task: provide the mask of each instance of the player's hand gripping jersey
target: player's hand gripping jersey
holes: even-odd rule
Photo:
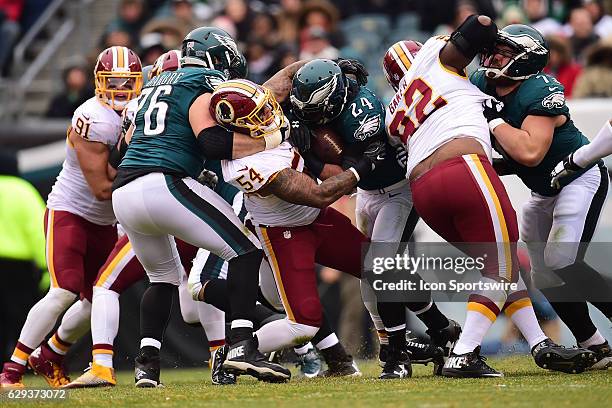
[[[491,160],[491,147],[487,123],[482,113],[482,102],[489,98],[468,80],[467,76],[454,73],[443,66],[439,58],[439,53],[447,42],[447,37],[433,37],[426,42],[416,56],[410,68],[400,83],[398,91],[387,108],[386,117],[386,126],[392,144],[405,143],[409,153],[406,176],[409,177],[414,167],[430,155],[438,148],[454,138],[471,137],[479,141],[487,155]]]
[[[49,209],[66,211],[80,216],[93,223],[100,225],[108,225],[115,222],[111,200],[99,201],[93,194],[83,174],[75,151],[70,141],[67,138],[66,149],[66,157],[59,175],[48,198],[47,205]],[[101,142],[111,148],[117,143],[121,130],[122,117],[108,106],[101,103],[96,97],[92,97],[77,108],[72,118],[71,127],[77,135],[90,142]]]
[[[289,203],[273,195],[261,196],[256,192],[276,177],[277,173],[286,168],[290,168],[302,172],[304,168],[304,161],[287,141],[276,148],[268,150],[240,159],[229,161],[225,160],[221,161],[224,180],[245,192],[245,205],[255,225],[274,226],[298,226],[307,225],[313,222],[319,214],[320,210],[316,208]]]

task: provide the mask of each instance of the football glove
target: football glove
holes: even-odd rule
[[[583,168],[577,165],[573,160],[573,153],[572,153],[556,165],[554,169],[551,172],[551,187],[559,189],[561,188],[560,182],[562,178],[569,176],[573,174],[578,171],[582,170]]]
[[[362,86],[367,84],[368,79],[367,78],[369,74],[367,70],[363,64],[357,60],[353,59],[339,59],[337,63],[340,68],[344,74],[350,74],[355,76],[357,81],[358,85]]]
[[[395,146],[396,152],[396,156],[395,156],[398,163],[401,168],[406,169],[407,165],[408,152],[407,151],[406,147],[402,144],[397,144],[399,145]]]
[[[208,187],[213,190],[214,190],[218,182],[218,178],[217,174],[209,170],[205,169],[200,173],[200,174],[197,179],[200,183]]]
[[[304,153],[310,149],[311,138],[312,134],[311,130],[303,123],[298,120],[291,120],[289,127],[289,141],[300,153]]]
[[[505,122],[503,118],[503,112],[504,106],[503,102],[497,100],[493,98],[489,98],[483,102],[483,114],[488,122],[489,128],[491,132],[499,125]]]
[[[386,146],[383,141],[374,141],[367,146],[361,158],[350,164],[357,174],[359,180],[366,176],[385,160]]]

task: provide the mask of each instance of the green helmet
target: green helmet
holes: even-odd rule
[[[307,63],[298,70],[293,78],[290,99],[294,113],[300,120],[308,124],[322,125],[329,122],[339,116],[346,104],[349,90],[348,82],[340,67],[334,61],[326,59],[317,59]]]
[[[548,46],[543,36],[535,29],[527,25],[519,24],[513,24],[507,26],[498,32],[496,43],[493,51],[489,54],[483,55],[482,66],[487,78],[494,79],[502,77],[514,80],[523,80],[539,73],[547,65],[549,52]],[[499,54],[512,58],[504,67],[492,66],[494,54]],[[509,47],[511,51],[508,50],[504,47]]]
[[[150,79],[150,72],[152,71],[153,67],[153,65],[148,65],[142,68],[143,83],[143,87]]]
[[[234,40],[228,33],[221,29],[213,27],[200,27],[190,32],[183,40],[181,51],[181,66],[195,65],[223,72],[229,79],[240,78],[245,78],[247,74],[247,63],[245,58],[239,50]]]

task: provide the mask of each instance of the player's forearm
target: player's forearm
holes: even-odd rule
[[[515,161],[526,166],[533,167],[537,166],[541,161],[543,157],[540,147],[534,141],[530,134],[525,130],[516,128],[506,123],[503,123],[494,128],[493,134],[498,142],[506,153]]]
[[[315,194],[318,196],[318,202],[320,204],[315,207],[323,208],[332,204],[343,196],[351,192],[358,182],[357,178],[353,171],[348,170],[325,180],[317,186]]]
[[[294,75],[300,68],[308,62],[308,60],[300,60],[289,65],[279,71],[262,85],[267,88],[272,92],[279,103],[283,102],[288,96],[290,94],[292,81]]]
[[[263,138],[256,139],[246,135],[238,133],[233,133],[232,159],[237,159],[252,155],[260,152],[266,150],[266,144]]]
[[[607,156],[612,154],[612,119],[604,125],[590,144],[583,146],[574,152],[572,158],[574,163],[579,166],[584,168],[597,161]]]
[[[325,164],[322,171],[318,178],[321,180],[326,180],[330,178],[340,174],[344,172],[341,166],[333,164]]]

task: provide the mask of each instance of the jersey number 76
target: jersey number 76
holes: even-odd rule
[[[415,78],[406,89],[404,93],[404,101],[407,108],[408,112],[404,109],[397,109],[389,126],[389,131],[391,136],[399,137],[405,145],[409,137],[411,137],[420,125],[434,112],[448,103],[445,99],[439,96],[432,102],[433,90],[422,78]],[[411,105],[415,102],[415,96],[418,91],[420,98],[413,109]],[[412,119],[410,113],[414,109],[414,114],[416,121]]]

